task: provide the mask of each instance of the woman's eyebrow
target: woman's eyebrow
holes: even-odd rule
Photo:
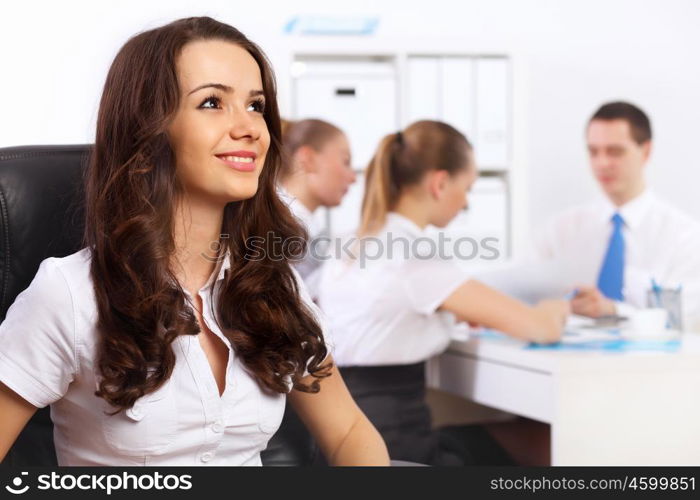
[[[196,87],[186,95],[190,95],[200,90],[207,88],[214,88],[222,91],[228,93],[233,92],[233,87],[226,85],[218,83],[206,83]],[[264,95],[263,90],[252,90],[249,92],[249,96],[254,97],[252,96]]]
[[[200,85],[195,88],[188,93],[188,96],[202,89],[209,88],[215,88],[222,91],[227,92],[232,92],[233,88],[229,86],[223,84],[217,83],[206,83],[201,85]]]

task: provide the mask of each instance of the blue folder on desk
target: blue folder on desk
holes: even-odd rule
[[[681,343],[679,339],[663,340],[631,340],[620,337],[619,329],[609,329],[589,339],[577,332],[566,331],[560,342],[549,344],[528,343],[523,349],[546,350],[601,351],[621,352],[640,351],[675,352],[680,348]],[[506,335],[493,330],[485,329],[475,334],[476,338],[495,339],[508,339]]]
[[[573,344],[568,344],[564,341],[553,344],[546,345],[533,343],[528,344],[525,349],[552,350],[572,350],[597,351],[601,350],[606,351],[622,352],[635,351],[647,351],[676,352],[680,347],[680,340],[665,340],[661,341],[647,340],[640,340],[613,339],[606,341],[599,340]]]

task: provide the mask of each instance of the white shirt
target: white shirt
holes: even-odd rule
[[[286,203],[293,215],[298,218],[301,223],[306,227],[310,238],[317,236],[323,229],[316,220],[313,213],[297,198],[293,196],[283,187],[279,185],[278,190],[278,194],[282,200]]]
[[[318,281],[321,277],[319,272],[327,254],[328,242],[328,233],[321,225],[310,210],[297,198],[280,186],[277,191],[280,197],[287,205],[292,213],[302,224],[306,228],[309,238],[307,244],[307,252],[303,259],[295,262],[294,266],[304,280],[312,298],[317,298]]]
[[[630,307],[647,307],[646,293],[651,287],[652,278],[662,287],[675,288],[682,284],[682,303],[684,315],[684,330],[698,330],[700,319],[700,223],[656,197],[651,191],[647,190],[623,206],[617,207],[606,199],[571,208],[554,218],[536,240],[536,254],[543,265],[531,264],[517,272],[511,269],[499,279],[492,276],[477,276],[490,285],[521,296],[516,289],[529,287],[542,289],[537,298],[555,293],[563,295],[579,284],[596,285],[613,229],[612,216],[618,211],[624,220],[625,264],[623,283],[624,304],[618,304],[618,312],[625,315],[631,312]]]
[[[97,310],[90,270],[90,252],[85,249],[66,257],[44,259],[31,285],[16,298],[0,328],[0,380],[35,407],[51,406],[58,465],[100,466],[161,465],[261,465],[260,453],[279,426],[284,412],[285,394],[265,394],[250,375],[213,318],[209,290],[222,284],[225,270],[231,266],[228,259],[223,262],[218,276],[213,275],[199,293],[203,303],[203,320],[211,331],[220,338],[229,349],[225,391],[220,395],[208,361],[197,336],[181,335],[172,344],[176,359],[173,374],[162,388],[137,400],[133,408],[111,416],[104,413],[116,409],[93,394],[98,387],[98,370],[95,364],[98,333],[96,328]],[[319,312],[306,293],[302,281],[297,279],[303,299],[314,312]]]
[[[327,262],[322,268],[318,301],[329,321],[334,337],[334,360],[340,366],[359,366],[409,364],[423,361],[445,350],[456,330],[454,314],[436,310],[460,285],[469,279],[465,272],[453,261],[411,251],[410,247],[418,248],[430,238],[410,220],[396,213],[389,213],[386,226],[374,236],[366,240],[366,259],[360,258],[361,244],[355,244],[350,247],[357,258],[336,258]],[[387,252],[391,245],[392,253]]]

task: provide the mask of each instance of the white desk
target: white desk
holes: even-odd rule
[[[551,424],[552,465],[700,465],[700,336],[686,333],[681,349],[674,353],[652,352],[603,352],[525,349],[525,343],[507,339],[473,339],[453,342],[447,351],[429,365],[429,385],[488,406]]]

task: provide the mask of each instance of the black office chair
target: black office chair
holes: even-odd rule
[[[35,275],[42,260],[51,256],[62,257],[73,253],[81,248],[82,230],[82,174],[89,150],[88,145],[68,145],[64,146],[39,146],[4,148],[0,150],[0,321],[4,319],[8,309],[19,293],[27,287]],[[17,440],[2,464],[19,466],[36,465],[56,465],[56,457],[52,438],[53,430],[48,407],[37,411]]]
[[[61,145],[57,146],[25,146],[0,149],[0,321],[4,320],[8,309],[19,293],[29,285],[35,275],[42,260],[46,258],[67,256],[82,248],[84,197],[82,177],[89,158],[90,145]],[[4,460],[2,465],[25,466],[57,465],[49,408],[39,409],[29,422]],[[311,437],[292,411],[288,409],[284,423],[262,456],[264,465],[309,465],[316,458],[316,448]]]

